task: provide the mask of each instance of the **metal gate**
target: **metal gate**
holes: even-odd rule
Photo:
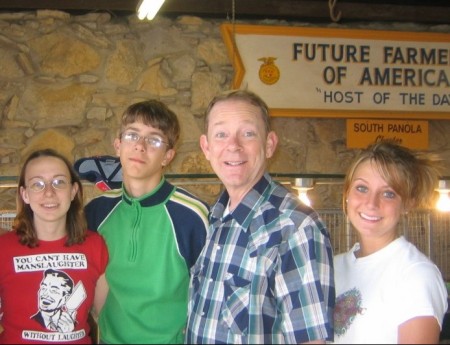
[[[403,217],[399,226],[401,233],[421,251],[429,257],[440,269],[445,281],[450,281],[450,213],[445,213],[429,210],[423,210],[409,213]],[[330,233],[333,249],[335,254],[341,253],[350,249],[357,240],[356,232],[348,221],[342,210],[334,209],[317,209],[318,212],[328,228]]]

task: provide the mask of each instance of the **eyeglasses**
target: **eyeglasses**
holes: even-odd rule
[[[47,186],[49,184],[56,190],[62,190],[67,188],[71,183],[67,181],[64,179],[58,178],[56,178],[49,182],[46,182],[42,180],[38,180],[33,182],[27,186],[25,187],[27,188],[34,192],[40,192],[44,190]]]
[[[156,136],[141,136],[138,134],[134,132],[126,132],[121,134],[121,139],[129,143],[138,143],[141,138],[143,139],[145,143],[154,148],[160,148],[163,144],[168,145],[170,144],[164,141],[160,138]]]

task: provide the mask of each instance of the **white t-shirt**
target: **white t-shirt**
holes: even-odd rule
[[[354,343],[372,343],[376,344],[387,343],[397,343],[399,325],[412,318],[419,316],[434,316],[438,321],[441,327],[444,315],[447,309],[447,291],[441,273],[435,264],[402,236],[397,239],[384,248],[366,257],[356,258],[354,254],[360,247],[357,242],[349,252],[334,256],[336,294],[337,298],[335,310],[335,337],[334,342],[347,344]]]

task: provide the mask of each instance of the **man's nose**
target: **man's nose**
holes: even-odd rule
[[[233,135],[229,137],[228,142],[228,146],[230,150],[240,150],[242,147],[241,142],[238,136],[237,135]]]

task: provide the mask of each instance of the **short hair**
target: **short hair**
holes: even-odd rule
[[[23,165],[20,173],[16,197],[17,209],[17,213],[14,220],[13,229],[19,237],[20,243],[31,248],[38,246],[38,240],[33,220],[33,212],[29,204],[25,203],[22,198],[20,191],[20,187],[25,187],[26,183],[25,176],[28,165],[32,160],[42,157],[53,157],[62,161],[66,166],[70,175],[71,184],[77,184],[79,188],[73,200],[67,213],[66,223],[66,227],[68,234],[66,242],[67,246],[83,243],[87,235],[87,225],[83,205],[83,190],[81,180],[70,161],[63,155],[53,149],[48,149],[35,150],[28,156]]]
[[[428,207],[433,199],[434,191],[438,183],[440,173],[442,160],[436,153],[421,151],[414,151],[400,145],[394,141],[386,139],[370,145],[359,153],[357,157],[350,166],[344,180],[343,195],[343,199],[344,211],[346,211],[346,199],[357,168],[364,162],[369,161],[374,164],[385,181],[401,198],[404,204],[409,208]]]
[[[170,149],[175,147],[180,137],[180,125],[177,117],[175,113],[169,109],[167,105],[158,100],[153,99],[131,104],[124,112],[121,119],[121,133],[127,125],[136,122],[141,122],[145,124],[161,130],[168,139],[168,148]]]
[[[264,123],[266,134],[271,131],[270,116],[269,108],[262,98],[255,93],[251,91],[238,89],[224,92],[214,97],[210,102],[205,112],[204,127],[204,132],[207,133],[208,132],[209,118],[210,113],[212,109],[217,103],[228,100],[241,100],[249,103],[257,107],[261,110],[261,117]]]

